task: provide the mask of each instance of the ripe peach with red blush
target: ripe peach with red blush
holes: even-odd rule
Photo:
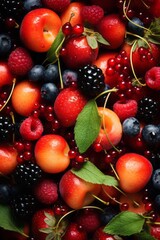
[[[35,153],[36,164],[37,163],[44,172],[51,173],[57,173],[62,172],[67,169],[68,165],[69,167],[70,159],[68,155],[69,150],[69,146],[65,139],[61,136],[56,134],[47,134],[43,136],[36,142],[34,153]]]
[[[11,73],[7,63],[5,62],[0,62],[0,87],[7,85],[11,85],[13,80],[13,75]]]
[[[62,25],[69,21],[69,19],[72,26],[73,26],[77,24],[82,24],[83,22],[81,15],[81,11],[84,5],[83,3],[79,2],[75,2],[77,1],[70,3],[67,8],[63,11],[60,17],[62,22]]]
[[[115,112],[108,108],[98,107],[98,112],[101,118],[101,126],[100,131],[97,138],[96,137],[95,143],[100,143],[103,149],[108,150],[117,145],[120,141],[122,137],[122,125],[119,118]]]
[[[27,48],[33,51],[38,52],[44,52],[48,51],[51,45],[54,41],[60,29],[61,25],[61,20],[57,13],[49,9],[45,8],[39,8],[31,11],[26,14],[23,19],[20,26],[20,36],[21,40],[25,45]]]
[[[17,84],[14,89],[11,100],[12,101],[12,105],[16,112],[21,115],[24,116],[29,116],[33,111],[35,107],[35,104],[40,102],[41,95],[40,88],[39,86],[33,83],[26,80],[23,81],[18,83]]]
[[[140,154],[134,153],[126,153],[119,158],[116,163],[116,171],[119,177],[119,184],[122,190],[127,193],[135,193],[141,191],[146,185],[149,181],[151,177],[153,170],[152,164],[151,163],[147,158]]]
[[[5,145],[1,145],[0,148],[0,173],[3,175],[7,175],[12,173],[16,167],[18,163],[17,160],[18,153],[16,149],[11,145],[7,145],[9,144]]]
[[[78,177],[69,170],[62,176],[62,177],[59,184],[59,189],[61,197],[62,197],[69,207],[73,208],[74,209],[80,209],[84,206],[91,204],[95,199],[93,195],[98,195],[101,189],[101,185],[97,184],[92,184],[94,183],[87,182],[82,179]]]

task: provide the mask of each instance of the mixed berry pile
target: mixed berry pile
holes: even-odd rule
[[[0,7],[0,235],[2,240],[103,240],[149,240],[160,239],[160,61],[160,0],[82,0],[78,1],[64,0],[1,0]]]

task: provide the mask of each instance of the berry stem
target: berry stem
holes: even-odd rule
[[[16,82],[16,78],[14,78],[13,81],[11,91],[6,101],[0,110],[0,112],[3,110],[8,103],[12,95]]]
[[[120,181],[120,179],[112,163],[110,163],[110,166],[114,173],[118,181]]]
[[[103,95],[109,93],[113,92],[117,92],[119,90],[115,88],[115,87],[113,88],[102,92],[97,96],[95,97],[95,101],[96,100]]]
[[[114,198],[108,193],[106,191],[102,185],[102,188],[106,195],[113,201],[119,204],[119,205],[123,204]]]
[[[15,124],[15,120],[13,112],[11,110],[10,114],[12,121],[13,124]],[[15,133],[13,133],[13,138],[12,140],[14,143],[15,139]]]

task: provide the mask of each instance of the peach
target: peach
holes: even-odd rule
[[[17,160],[18,153],[16,149],[11,145],[1,145],[0,148],[0,173],[4,175],[7,175],[12,173],[15,169],[18,163]]]
[[[94,200],[95,199],[93,195],[98,195],[101,189],[101,185],[87,182],[82,179],[78,177],[69,170],[62,176],[62,177],[59,184],[59,188],[60,194],[69,207],[70,207],[73,209],[80,209],[84,206],[91,204]]]
[[[127,193],[135,193],[141,191],[146,185],[150,179],[153,171],[153,168],[151,163],[147,158],[142,155],[135,153],[126,153],[123,155],[117,160],[116,165],[116,171],[119,177],[119,184],[122,190]]]
[[[101,126],[100,131],[97,138],[96,137],[95,143],[100,143],[103,149],[108,150],[112,148],[114,144],[115,147],[120,141],[122,137],[122,125],[119,118],[115,112],[107,108],[99,107],[98,108],[98,112],[101,118]]]
[[[69,166],[70,160],[69,155],[68,157],[69,147],[66,141],[62,136],[54,134],[48,134],[43,136],[36,142],[34,153],[35,151],[35,158],[37,163],[43,171],[47,172],[48,173],[58,173],[63,171]]]
[[[29,116],[33,111],[35,107],[35,104],[40,102],[41,95],[40,88],[39,86],[33,83],[26,80],[23,81],[18,83],[14,89],[11,99],[13,107],[17,113],[23,116]]]
[[[48,51],[51,45],[54,41],[60,29],[61,25],[61,20],[57,13],[49,9],[45,8],[39,8],[31,11],[26,14],[21,23],[20,28],[20,37],[22,41],[26,46],[29,49],[36,52],[44,52]]]
[[[7,85],[11,85],[13,81],[13,77],[10,71],[7,63],[5,62],[0,62],[0,87]]]
[[[73,2],[68,5],[68,6],[63,12],[60,18],[61,18],[62,24],[62,25],[64,24],[70,20],[70,22],[72,25],[73,26],[77,24],[82,24],[83,22],[81,15],[81,9],[83,8],[84,4],[79,2]],[[72,13],[73,15],[71,18]]]

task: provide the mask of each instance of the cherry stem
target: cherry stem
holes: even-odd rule
[[[58,65],[58,70],[59,72],[60,84],[62,90],[64,87],[62,76],[61,69],[59,56],[57,59]]]
[[[91,195],[97,200],[105,205],[107,205],[107,207],[110,203],[105,201],[93,194]]]
[[[127,15],[125,8],[127,8],[128,10],[131,0],[129,2],[127,7],[126,4],[126,0],[125,0],[123,4],[123,12],[127,20],[136,26],[138,26],[138,27],[143,29],[151,33],[151,31],[149,29],[142,26],[138,24],[137,24],[130,19]]]
[[[125,193],[120,189],[116,186],[112,186],[122,194],[127,197],[138,207],[140,206],[138,202],[137,202],[133,199],[130,197],[126,195],[128,194]]]
[[[137,44],[137,40],[135,40],[131,48],[130,55],[130,63],[132,71],[133,74],[135,79],[138,83],[140,86],[146,86],[146,84],[142,84],[137,77],[137,76],[134,69],[133,64],[132,58],[133,50],[136,44]]]
[[[15,120],[13,112],[10,112],[11,120],[12,118],[12,123],[15,124]],[[15,139],[15,134],[13,132],[13,138],[12,140],[14,143]]]
[[[120,179],[112,163],[110,163],[110,167],[111,167],[118,181],[120,181]]]
[[[119,205],[123,204],[114,198],[108,193],[107,192],[102,185],[102,188],[106,195],[113,201],[119,204]]]
[[[119,151],[111,141],[108,136],[105,124],[104,113],[102,116],[102,123],[104,131],[105,134],[107,139],[112,147],[118,152],[119,152]],[[104,110],[105,110],[109,97],[112,92],[116,92],[117,90],[118,89],[114,88],[113,89],[105,91],[107,92],[108,91],[108,95],[107,95],[105,100],[104,107],[103,106]]]
[[[13,81],[11,91],[6,101],[0,110],[0,112],[3,110],[8,103],[12,95],[16,82],[16,78],[14,78]]]

